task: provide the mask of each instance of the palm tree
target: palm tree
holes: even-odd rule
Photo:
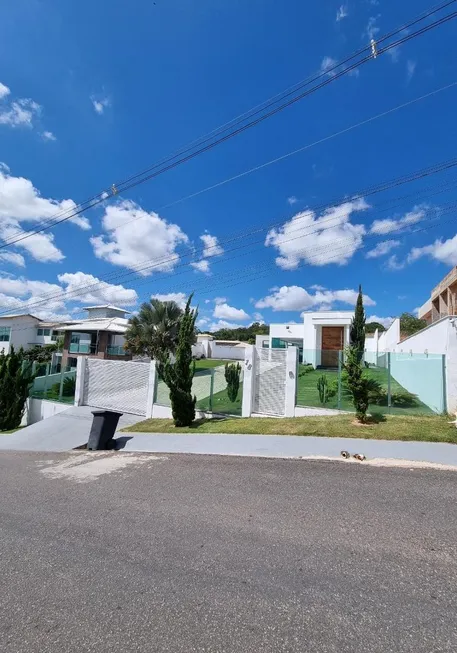
[[[183,311],[175,301],[161,301],[157,299],[151,299],[150,302],[143,303],[137,316],[132,317],[129,321],[129,325],[125,337],[125,349],[136,355],[146,355],[163,363],[167,361],[170,353],[175,353],[177,343],[179,326]]]

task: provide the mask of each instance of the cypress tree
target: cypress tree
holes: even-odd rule
[[[351,345],[357,352],[359,362],[362,360],[365,349],[365,328],[366,318],[363,303],[363,294],[361,285],[359,285],[359,291],[354,316],[351,323],[350,330],[350,337]]]

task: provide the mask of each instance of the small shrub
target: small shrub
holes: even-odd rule
[[[319,396],[320,404],[325,405],[329,398],[328,391],[329,389],[327,377],[326,375],[321,375],[317,382],[317,388]]]
[[[338,378],[333,378],[328,384],[328,390],[327,395],[329,399],[330,399],[334,397],[338,394]]]
[[[298,376],[300,377],[305,376],[305,375],[314,371],[314,367],[310,364],[301,364],[300,367]]]
[[[62,393],[63,396],[74,396],[75,392],[76,384],[76,379],[73,375],[73,377],[66,377],[63,382],[63,386]]]

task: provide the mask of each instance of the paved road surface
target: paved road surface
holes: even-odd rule
[[[260,653],[435,653],[457,651],[457,475],[453,472],[356,467],[336,463],[179,456],[156,457],[142,454],[108,453],[39,454],[0,453],[0,649],[9,653],[87,652]]]

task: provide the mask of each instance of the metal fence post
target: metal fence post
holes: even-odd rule
[[[391,352],[387,352],[387,359],[388,373],[387,386],[387,390],[388,398],[387,396],[388,403],[388,413],[392,412],[391,411],[391,403],[392,405],[391,398]]]
[[[341,410],[342,385],[342,356],[343,352],[339,350],[338,355],[338,401],[337,406],[338,410]]]
[[[59,392],[59,401],[62,401],[63,391],[64,373],[63,369],[62,371],[61,369],[61,376]]]
[[[447,395],[446,372],[446,356],[444,353],[442,356],[442,377],[443,399],[443,413],[447,413],[448,409],[447,402]]]
[[[209,412],[213,412],[213,400],[214,380],[214,373],[215,371],[213,367],[210,371],[210,384],[209,405]]]

